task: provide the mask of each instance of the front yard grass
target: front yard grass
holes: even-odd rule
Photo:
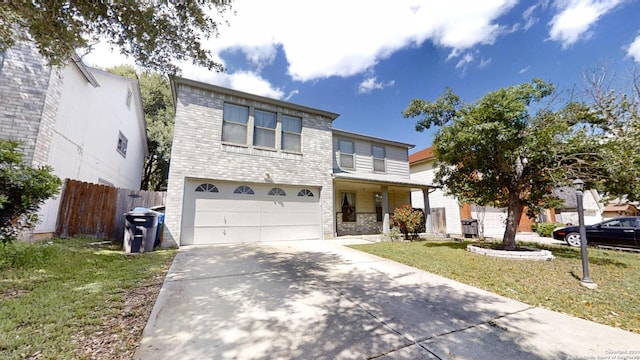
[[[640,333],[640,258],[640,254],[636,253],[589,248],[589,268],[591,277],[598,286],[597,290],[590,290],[581,286],[582,270],[580,249],[559,245],[525,244],[530,246],[550,250],[556,258],[551,261],[527,261],[502,259],[473,254],[466,251],[466,246],[471,242],[439,241],[422,241],[418,242],[384,242],[372,244],[351,246],[356,249],[367,252],[436,274],[532,305],[541,307],[600,323]]]
[[[176,250],[161,250],[146,254],[125,255],[117,244],[90,245],[97,239],[74,238],[70,239],[56,239],[32,244],[21,242],[0,247],[0,359],[87,359],[91,358],[106,359],[131,358],[135,349],[167,270],[175,254]]]

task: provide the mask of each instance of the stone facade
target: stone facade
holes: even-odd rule
[[[268,181],[278,184],[311,186],[320,188],[323,231],[325,239],[334,237],[332,170],[332,155],[330,150],[332,145],[331,123],[333,119],[329,113],[205,84],[183,79],[173,79],[176,99],[176,116],[168,188],[165,234],[163,246],[179,245],[180,241],[184,188],[187,178],[264,183]],[[240,146],[222,143],[223,109],[225,102],[302,118],[302,153],[296,153],[259,149],[250,145]],[[253,129],[248,125],[247,138],[252,139]]]
[[[336,214],[337,228],[337,232],[338,236],[345,235],[375,234],[381,234],[383,223],[377,221],[376,213],[356,213],[356,222],[342,222],[342,213],[340,212]]]
[[[0,97],[3,105],[0,109],[0,132],[3,138],[16,139],[24,141],[22,148],[25,155],[25,161],[34,165],[42,165],[46,163],[54,127],[56,114],[62,86],[62,77],[59,69],[53,69],[44,61],[35,48],[24,45],[19,45],[6,51],[3,55],[3,61],[0,73]]]

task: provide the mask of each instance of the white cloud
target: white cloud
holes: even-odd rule
[[[92,67],[107,68],[113,67],[119,65],[131,65],[135,66],[134,60],[119,53],[118,50],[113,51],[106,42],[103,41],[93,46],[91,52],[83,56],[82,56],[86,49],[79,49],[78,54],[82,57],[83,63]]]
[[[233,5],[237,15],[227,18],[231,26],[222,28],[220,37],[212,40],[211,47],[219,51],[226,49],[237,49],[245,53],[248,59],[257,64],[264,64],[273,61],[276,48],[280,45],[289,64],[288,73],[295,80],[306,81],[334,76],[346,77],[360,73],[400,49],[421,44],[430,39],[438,46],[451,49],[456,54],[480,44],[491,44],[505,29],[494,21],[509,10],[518,2],[514,0],[495,0],[491,1],[461,0],[424,2],[417,0],[396,0],[391,7],[387,1],[355,0],[348,1],[330,0],[315,2],[292,0],[261,1],[257,0],[236,0]]]
[[[530,68],[532,66],[526,66],[526,67],[519,70],[519,74],[523,74],[527,72]]]
[[[592,26],[604,15],[612,10],[623,2],[623,0],[556,0],[555,4],[558,12],[549,23],[550,27],[549,36],[551,40],[562,42],[562,47],[566,48],[581,39],[588,39],[592,35],[591,30]]]
[[[247,71],[241,71],[233,73],[219,73],[208,71],[201,71],[203,69],[190,64],[182,67],[183,72],[181,76],[198,81],[246,92],[271,98],[282,99],[286,93],[282,89],[275,87],[265,79],[261,77],[258,73]]]
[[[480,68],[484,68],[488,66],[492,61],[492,58],[488,58],[486,59],[481,59],[480,64],[477,66]]]
[[[640,63],[640,35],[638,35],[635,39],[630,45],[627,50],[627,55],[633,58],[635,62],[636,62]]]
[[[535,11],[539,6],[539,4],[536,4],[531,6],[524,11],[522,15],[523,19],[525,23],[523,29],[526,31],[539,21],[539,19],[533,15]]]
[[[473,54],[469,53],[465,53],[467,54],[463,55],[461,60],[459,60],[455,67],[458,69],[459,68],[461,68],[466,69],[466,68],[474,59],[474,58]]]
[[[388,82],[377,81],[377,78],[374,76],[370,76],[366,78],[359,84],[358,93],[370,93],[374,90],[380,90],[390,86],[396,85],[394,80],[386,81]]]
[[[237,0],[232,3],[234,13],[229,12],[224,16],[229,25],[221,22],[219,36],[207,40],[205,47],[213,52],[218,62],[222,62],[219,53],[240,51],[254,67],[253,72],[215,76],[205,69],[197,69],[197,75],[188,75],[198,79],[208,78],[225,79],[225,83],[246,85],[250,83],[267,93],[284,94],[276,87],[268,84],[259,74],[265,66],[272,64],[281,50],[288,65],[288,75],[295,81],[310,81],[334,76],[347,77],[362,73],[400,49],[420,45],[426,41],[432,41],[436,46],[451,50],[451,57],[456,57],[481,44],[491,44],[509,29],[496,21],[516,5],[517,0],[494,0],[488,1],[466,0],[435,1],[413,0],[395,0],[392,7],[387,0],[329,0],[312,2],[295,0]],[[102,61],[108,61],[111,56],[95,55]],[[188,66],[183,66],[183,76],[187,76]]]

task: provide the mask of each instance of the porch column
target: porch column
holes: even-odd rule
[[[382,203],[383,225],[383,234],[388,234],[390,230],[389,204],[388,187],[389,186],[383,186],[381,187],[382,191]]]
[[[432,217],[430,209],[429,194],[429,188],[422,188],[423,200],[424,207],[425,225],[425,233],[429,234],[433,234],[433,230]]]

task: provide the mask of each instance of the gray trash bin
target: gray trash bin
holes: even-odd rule
[[[478,223],[477,219],[462,219],[461,222],[463,230],[463,237],[466,238],[478,237]]]
[[[156,240],[156,236],[158,225],[158,213],[154,211],[137,211],[133,210],[124,214],[125,220],[125,228],[123,246],[125,253],[149,252],[153,251]]]

